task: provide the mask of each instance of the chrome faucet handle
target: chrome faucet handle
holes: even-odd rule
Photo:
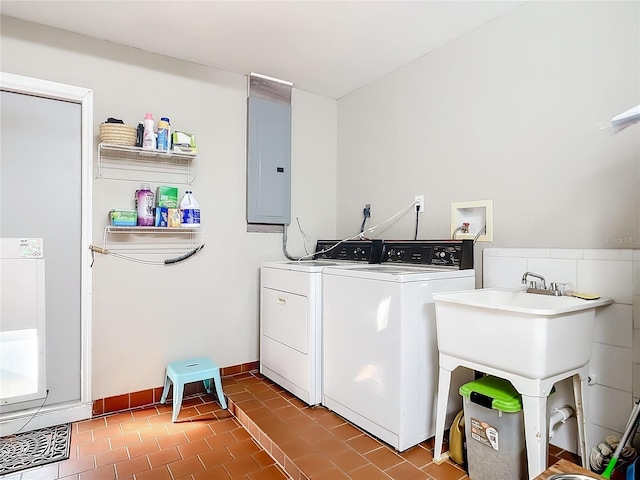
[[[566,284],[567,283],[551,282],[550,287],[550,291],[551,291],[557,296],[561,296],[565,294]]]

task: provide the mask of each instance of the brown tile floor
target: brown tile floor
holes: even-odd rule
[[[105,416],[73,424],[71,456],[69,460],[1,478],[5,480],[51,480],[55,479],[96,480],[126,479],[131,480],[264,480],[292,478],[296,480],[378,480],[411,480],[415,479],[460,480],[469,478],[460,467],[448,461],[438,466],[432,460],[433,449],[430,440],[400,454],[323,407],[310,407],[255,371],[223,378],[223,388],[229,401],[230,411],[222,410],[211,395],[197,395],[184,400],[178,423],[171,423],[171,405],[163,405]],[[572,454],[551,447],[550,464],[561,458],[577,461]]]

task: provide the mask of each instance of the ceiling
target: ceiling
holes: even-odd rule
[[[173,0],[169,1],[9,1],[1,0],[0,14],[63,29],[243,75],[254,72],[292,82],[295,88],[327,97],[337,99],[381,77],[523,4],[526,1],[456,1],[330,1],[326,0],[306,1],[212,1]]]

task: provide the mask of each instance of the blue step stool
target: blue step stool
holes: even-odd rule
[[[215,384],[216,393],[220,404],[223,409],[227,409],[227,404],[223,393],[219,366],[207,357],[198,357],[185,360],[172,362],[167,365],[165,383],[160,403],[165,404],[172,383],[174,387],[172,422],[176,422],[178,417],[182,402],[184,389],[184,385],[191,382],[199,381],[203,381],[207,393],[211,393],[211,379]]]

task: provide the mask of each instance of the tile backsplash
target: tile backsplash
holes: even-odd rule
[[[483,253],[483,287],[524,288],[521,282],[522,275],[528,271],[543,275],[548,285],[552,282],[565,283],[567,289],[587,293],[595,293],[614,300],[614,304],[597,310],[595,322],[589,385],[586,392],[588,402],[586,415],[588,442],[592,446],[604,440],[607,435],[621,437],[632,409],[634,400],[640,393],[640,250],[622,249],[544,249],[484,248]],[[577,453],[575,419],[557,428],[551,443]],[[570,379],[556,385],[558,391],[549,398],[550,409],[573,403]]]

